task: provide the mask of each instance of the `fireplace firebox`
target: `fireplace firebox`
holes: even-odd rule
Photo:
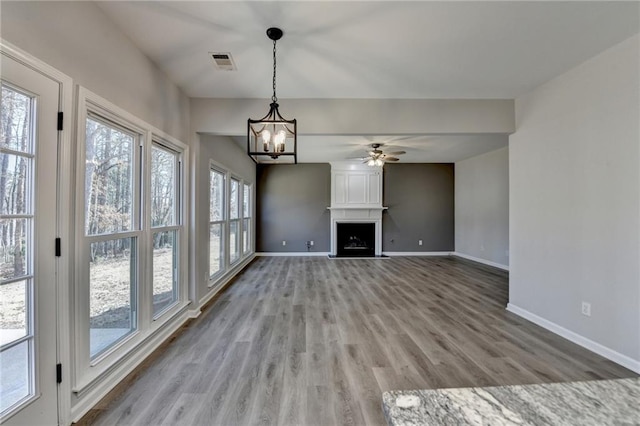
[[[343,222],[337,224],[337,250],[336,257],[375,257],[375,223],[363,223]]]

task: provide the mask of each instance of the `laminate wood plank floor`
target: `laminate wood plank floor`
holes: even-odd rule
[[[381,404],[381,392],[388,390],[504,385],[635,377],[634,373],[504,310],[508,300],[508,273],[452,257],[396,257],[386,260],[334,260],[318,257],[260,257],[247,267],[204,313],[158,351],[81,420],[81,424],[110,425],[332,425],[385,425]]]

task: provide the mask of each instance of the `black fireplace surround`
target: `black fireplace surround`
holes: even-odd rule
[[[336,257],[375,257],[375,223],[366,223],[338,222],[336,232],[337,252]]]

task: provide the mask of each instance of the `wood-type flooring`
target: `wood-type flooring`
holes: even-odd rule
[[[508,296],[508,273],[453,257],[395,257],[383,260],[335,260],[319,257],[257,257],[205,311],[151,357],[82,419],[80,424],[105,425],[385,425],[381,404],[381,392],[389,390],[504,385],[635,377],[632,372],[506,311]]]

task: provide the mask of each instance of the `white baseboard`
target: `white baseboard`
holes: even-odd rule
[[[109,373],[109,375],[91,387],[93,388],[85,393],[71,409],[71,417],[73,422],[77,422],[104,397],[142,362],[173,334],[189,320],[189,311],[185,310],[182,313],[175,317],[171,324],[164,328],[160,329],[138,350],[130,356],[126,358]]]
[[[235,265],[225,274],[220,277],[209,287],[209,291],[198,303],[198,311],[200,311],[204,305],[210,301],[213,297],[247,265],[258,255],[254,253],[243,260],[239,264]]]
[[[453,252],[452,255],[455,256],[483,264],[501,269],[507,271],[509,271],[509,267],[510,266],[501,264],[480,258],[479,258],[458,252]]]
[[[600,344],[574,332],[530,312],[511,303],[508,303],[507,310],[548,330],[595,353],[637,373],[640,374],[640,360],[635,360],[629,357]]]
[[[191,319],[196,318],[201,314],[201,307],[212,298],[222,288],[244,268],[255,256],[251,255],[238,264],[233,267],[230,271],[217,282],[210,292],[199,302],[198,306],[192,309],[186,309],[172,320],[172,324],[163,329],[159,329],[142,347],[133,354],[127,358],[110,372],[107,378],[98,383],[82,397],[76,405],[72,407],[72,421],[77,422],[92,408],[143,361],[151,354],[187,321]]]
[[[449,256],[453,253],[449,252],[395,252],[383,251],[382,254],[388,256]]]
[[[322,256],[327,257],[330,253],[328,252],[258,252],[254,255],[261,257],[297,257],[318,256]]]

